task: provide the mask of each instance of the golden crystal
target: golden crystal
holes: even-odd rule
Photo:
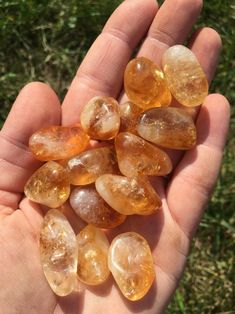
[[[131,301],[137,301],[144,297],[152,285],[155,278],[154,266],[151,251],[147,242],[142,236],[134,232],[126,232],[128,233],[119,234],[112,242],[109,250],[108,259],[108,265],[116,282],[124,296]]]
[[[107,261],[109,245],[108,239],[102,231],[92,225],[88,225],[77,235],[78,255],[78,265],[77,270],[78,278],[83,282],[89,285],[98,285],[103,283],[108,277],[110,272],[109,271]]]
[[[48,211],[44,218],[40,234],[40,253],[43,270],[46,278],[50,286],[55,293],[60,296],[65,296],[71,293],[77,287],[77,278],[76,274],[77,268],[78,250],[76,236],[65,216],[57,210],[53,209]]]
[[[114,209],[120,213],[124,215],[131,215],[135,214],[144,215],[149,215],[155,213],[161,206],[161,201],[159,197],[153,188],[147,180],[140,178],[129,178],[122,176],[107,174],[100,177],[96,180],[96,188],[101,197]]]
[[[184,46],[180,45],[176,45],[170,48],[163,54],[162,64],[167,83],[171,92],[177,101],[181,104],[187,106],[197,106],[203,103],[208,94],[208,82],[205,74],[199,62],[196,57],[191,50]]]

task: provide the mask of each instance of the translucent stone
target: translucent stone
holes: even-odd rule
[[[80,126],[67,127],[57,126],[51,126],[42,129],[36,132],[30,137],[29,142],[29,147],[35,158],[42,161],[59,160],[66,159],[71,157],[81,152],[87,147],[89,142],[89,138]]]
[[[79,187],[75,188],[72,192],[70,198],[70,202],[71,206],[78,215],[85,221],[89,224],[91,224],[99,228],[103,228],[108,229],[113,228],[119,225],[124,222],[126,216],[122,215],[110,207],[101,197],[95,189],[94,185],[89,185],[91,186]]]
[[[154,107],[169,106],[170,102],[171,104],[172,97],[167,85],[164,75],[160,68],[150,60],[144,57],[140,57],[130,61],[126,68],[124,76],[124,81],[125,91],[129,99],[134,103],[145,110]]]
[[[141,178],[129,178],[122,176],[107,174],[100,177],[96,180],[96,188],[101,197],[114,209],[120,213],[124,215],[130,215],[134,214],[143,215],[149,215],[155,213],[161,206],[161,201],[159,197],[153,188],[148,181]]]
[[[151,251],[147,242],[142,236],[134,232],[128,232],[118,235],[112,242],[109,250],[108,259],[108,266],[116,282],[124,296],[131,301],[137,301],[144,297],[152,285],[155,278],[154,266]]]
[[[142,113],[143,110],[132,102],[128,101],[119,105],[120,112],[121,116],[121,131],[128,131],[134,133],[136,132],[136,125],[138,116]]]
[[[113,147],[103,147],[99,148],[86,151],[78,155],[67,161],[65,165],[69,172],[70,180],[71,184],[76,185],[86,185],[94,182],[100,175],[104,174],[109,173],[113,174],[118,173],[118,167],[115,152]]]
[[[122,174],[128,177],[134,177],[139,175],[162,176],[166,175],[170,173],[172,169],[172,164],[170,159],[166,153],[160,149],[150,144],[141,138],[131,133],[123,132],[124,133],[119,133],[115,139],[115,144],[117,155],[119,167]]]
[[[59,207],[66,202],[68,198],[70,193],[70,189],[69,178],[67,171],[59,164],[53,161],[49,161],[41,167],[30,177],[25,186],[24,192],[27,198],[37,203],[47,206],[51,208],[55,208]]]
[[[108,277],[110,273],[108,267],[108,251],[110,245],[107,238],[103,232],[93,226],[88,225],[77,235],[78,253],[78,261],[77,274],[79,279],[83,282],[89,285],[98,285],[103,283]]]
[[[77,266],[78,250],[76,236],[65,216],[57,210],[53,209],[48,211],[44,218],[40,234],[40,251],[42,267],[46,278],[52,290],[59,296],[66,296],[76,289],[77,283]]]
[[[119,107],[118,103],[114,98],[108,97],[95,97],[88,102],[84,107],[81,113],[80,117],[82,126],[86,132],[90,135],[92,139],[103,140],[108,140],[114,138],[118,132],[120,127],[120,118]]]
[[[164,71],[165,76],[170,90],[177,101],[181,104],[187,106],[195,106],[199,105],[203,103],[208,94],[208,84],[206,76],[199,62],[196,57],[191,50],[181,45],[176,45],[168,49],[163,56],[162,63]]]
[[[139,119],[137,127],[137,131],[139,135],[145,139],[161,146],[173,149],[177,149],[184,150],[190,149],[196,145],[196,141],[197,137],[196,128],[192,118],[189,113],[182,109],[171,107],[167,108],[157,108],[151,109],[142,114]]]

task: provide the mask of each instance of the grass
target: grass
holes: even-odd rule
[[[103,25],[120,0],[72,0],[68,1],[54,0],[47,1],[43,0],[12,0],[10,1],[0,1],[0,102],[0,124],[2,125],[15,98],[20,88],[29,81],[38,80],[50,83],[62,99],[66,92],[77,67],[85,55],[89,47],[102,28]],[[234,57],[235,43],[235,4],[228,0],[205,0],[204,10],[197,26],[210,26],[215,28],[222,36],[224,47],[216,77],[212,85],[211,91],[219,92],[226,95],[232,104],[232,113],[230,133],[224,157],[221,173],[214,193],[203,218],[197,235],[193,243],[186,271],[174,298],[167,311],[168,314],[185,313],[205,314],[212,313],[221,314],[235,313],[235,260],[234,256],[235,246],[235,96],[235,61]]]

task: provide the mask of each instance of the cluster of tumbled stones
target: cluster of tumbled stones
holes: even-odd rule
[[[49,284],[57,295],[64,296],[77,289],[77,279],[88,285],[96,285],[104,283],[111,272],[117,284],[125,297],[133,301],[141,299],[149,290],[155,278],[153,258],[148,244],[142,236],[134,232],[120,233],[110,244],[103,229],[115,228],[124,222],[128,215],[151,215],[161,208],[161,199],[148,180],[148,176],[167,176],[172,170],[172,163],[170,158],[162,148],[181,150],[188,150],[196,145],[196,129],[191,116],[182,108],[169,106],[172,102],[172,95],[181,104],[187,106],[200,105],[208,94],[208,85],[205,75],[196,58],[190,50],[183,46],[175,46],[168,49],[163,56],[163,71],[151,61],[143,57],[133,59],[127,66],[124,78],[125,92],[130,100],[119,105],[117,101],[110,97],[95,97],[84,106],[80,118],[80,124],[71,127],[51,126],[42,129],[33,134],[29,141],[29,147],[35,158],[46,163],[31,176],[25,186],[25,195],[32,201],[44,205],[49,208],[42,225],[40,237],[40,250],[43,269]],[[88,225],[76,235],[62,209],[67,201],[78,216]],[[90,139],[99,141],[95,149],[89,146]]]

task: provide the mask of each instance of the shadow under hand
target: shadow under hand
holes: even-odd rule
[[[59,209],[66,217],[71,225],[76,235],[84,228],[86,227],[87,223],[84,222],[75,212],[72,208],[68,201],[66,203],[62,205]]]
[[[82,292],[74,292],[69,295],[65,297],[58,297],[58,304],[61,309],[63,313],[70,314],[75,314],[82,313],[84,305],[84,291],[80,291]]]

